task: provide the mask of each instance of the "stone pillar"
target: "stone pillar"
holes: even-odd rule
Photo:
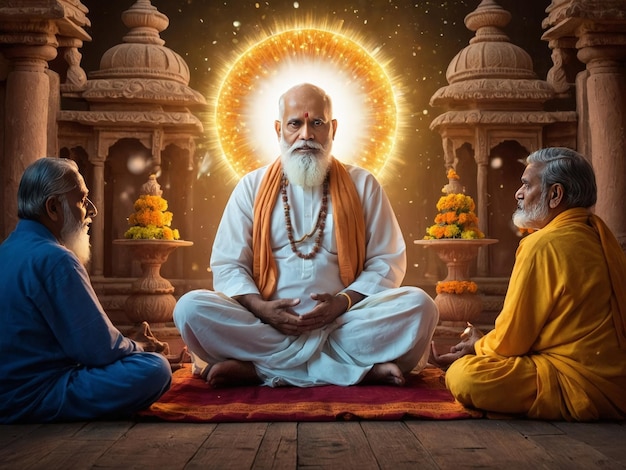
[[[476,133],[475,152],[474,156],[477,166],[477,179],[476,214],[479,220],[479,229],[486,234],[489,223],[488,202],[488,174],[489,152],[487,144],[487,138],[483,129],[477,128]],[[477,275],[481,277],[487,276],[489,271],[489,255],[487,249],[481,248],[477,258]]]
[[[621,201],[626,200],[626,185],[624,181],[626,171],[626,35],[596,34],[586,34],[579,41],[578,58],[586,64],[589,75],[586,82],[588,113],[588,127],[591,143],[592,162],[596,173],[598,188],[598,199],[595,209],[596,214],[603,218],[616,236],[624,250],[626,250],[626,215]]]
[[[5,235],[12,231],[17,221],[17,205],[16,196],[20,178],[25,168],[37,159],[47,156],[48,108],[50,89],[49,78],[46,73],[49,61],[56,57],[56,49],[53,44],[32,46],[17,46],[5,49],[3,54],[12,62],[12,69],[7,78],[6,95],[4,165],[4,199],[5,203],[4,214],[4,222]]]
[[[104,227],[105,217],[104,188],[104,158],[99,157],[90,160],[93,165],[93,183],[94,187],[90,188],[90,196],[98,211],[97,216],[93,219],[91,233],[92,255],[90,273],[95,276],[103,276],[104,272],[103,266],[104,260]]]

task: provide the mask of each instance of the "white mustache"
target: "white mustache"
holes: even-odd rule
[[[316,142],[302,141],[297,141],[289,148],[289,152],[291,152],[298,149],[308,149],[323,150],[323,146],[320,144]]]

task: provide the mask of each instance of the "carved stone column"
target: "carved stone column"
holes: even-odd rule
[[[81,41],[91,39],[82,27],[90,25],[85,13],[89,10],[78,0],[14,1],[0,1],[0,53],[6,61],[7,67],[4,119],[3,125],[4,147],[0,153],[0,182],[3,192],[4,215],[0,217],[0,240],[14,228],[17,221],[16,208],[16,193],[23,170],[33,161],[46,156],[56,156],[56,113],[59,107],[58,92],[58,75],[48,69],[48,62],[56,57],[60,39],[69,44],[74,38]]]
[[[579,124],[577,140],[577,149],[591,160],[595,170],[598,186],[598,200],[594,211],[604,219],[618,239],[622,247],[626,252],[626,217],[622,202],[626,194],[626,186],[623,182],[626,172],[626,3],[622,0],[554,0],[546,10],[548,16],[543,23],[546,30],[543,39],[570,49],[575,47],[579,61],[586,65],[586,69],[576,75],[576,105]],[[555,63],[554,75],[570,75],[566,72],[557,70],[563,64]]]
[[[598,188],[598,200],[594,211],[604,219],[618,239],[622,248],[626,251],[626,216],[622,203],[626,198],[626,185],[624,181],[626,174],[626,35],[587,34],[580,39],[578,57],[587,64],[589,75],[586,81],[588,112],[588,123],[590,132],[592,161],[595,169]]]
[[[104,251],[104,232],[105,214],[106,208],[104,202],[104,167],[105,159],[100,156],[89,161],[93,164],[93,178],[94,186],[91,190],[92,199],[98,211],[98,215],[93,220],[91,241],[92,247],[91,273],[96,276],[102,276],[104,273],[104,261],[103,257]]]
[[[479,228],[483,233],[487,233],[489,217],[488,210],[488,175],[489,151],[487,143],[487,139],[484,129],[478,128],[476,131],[476,140],[475,153],[474,157],[477,165],[477,215],[479,219]],[[480,250],[477,259],[477,275],[483,277],[487,276],[489,271],[489,258],[487,250]]]
[[[31,39],[44,44],[31,46],[23,45],[5,49],[4,54],[12,63],[12,69],[7,78],[4,162],[4,199],[5,203],[4,214],[4,228],[7,235],[12,230],[17,222],[17,205],[16,196],[20,178],[25,168],[37,159],[47,156],[48,105],[50,92],[49,78],[45,73],[48,61],[56,57],[56,50],[53,36],[35,34]]]

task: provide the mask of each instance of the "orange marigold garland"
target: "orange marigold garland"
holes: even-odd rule
[[[170,227],[173,216],[172,212],[167,211],[168,205],[167,201],[161,196],[162,192],[156,179],[156,175],[150,175],[148,182],[142,186],[142,190],[145,194],[141,194],[134,204],[135,212],[129,215],[128,220],[130,227],[125,233],[124,237],[130,239],[153,239],[176,240],[180,238],[178,230]]]
[[[449,168],[447,171],[446,175],[449,180],[459,180],[460,178],[456,172],[454,168]]]
[[[436,288],[436,293],[439,294],[443,293],[456,294],[461,294],[468,293],[475,294],[477,291],[477,284],[472,281],[442,281],[437,283]]]
[[[424,239],[447,239],[451,238],[466,239],[479,239],[485,237],[484,233],[478,228],[478,219],[475,213],[475,204],[473,199],[469,196],[463,194],[463,189],[459,181],[459,176],[452,167],[447,172],[447,177],[449,182],[442,190],[446,195],[441,197],[438,201],[436,207],[439,212],[435,218],[435,224],[427,228]]]

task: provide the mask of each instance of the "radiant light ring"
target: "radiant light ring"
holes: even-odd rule
[[[270,78],[286,63],[325,62],[348,76],[356,90],[363,97],[362,128],[357,130],[354,155],[341,159],[349,163],[354,163],[376,174],[380,173],[391,156],[396,138],[398,123],[398,107],[392,82],[384,68],[364,47],[341,33],[313,28],[299,28],[275,34],[253,45],[241,54],[226,74],[217,94],[215,117],[217,138],[222,154],[238,178],[276,158],[279,149],[272,155],[262,155],[255,146],[249,116],[250,102],[258,91],[259,83]],[[350,123],[340,122],[340,129]]]

